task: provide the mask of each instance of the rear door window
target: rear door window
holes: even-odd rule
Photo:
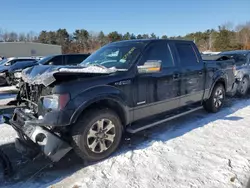
[[[88,55],[65,55],[65,64],[68,65],[75,65],[79,64],[84,60],[86,59]]]
[[[197,65],[197,64],[199,61],[198,57],[192,44],[186,43],[177,43],[175,44],[177,52],[179,56],[180,62],[182,66],[193,66]]]
[[[158,41],[153,43],[152,43],[145,52],[143,60],[141,63],[142,64],[143,64],[148,61],[161,61],[162,63],[162,67],[165,68],[169,67],[173,67],[174,65],[173,59],[171,54],[170,49],[166,41]]]

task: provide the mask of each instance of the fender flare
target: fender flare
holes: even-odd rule
[[[227,82],[225,76],[224,78],[225,74],[221,74],[223,75],[220,75],[217,77],[216,78],[212,84],[212,86],[209,91],[208,97],[209,99],[215,86],[218,82],[220,82],[224,83],[225,87],[225,90],[227,90]]]
[[[97,86],[97,87],[86,90],[78,95],[77,97],[81,97],[81,96],[84,98],[81,103],[76,109],[72,115],[70,120],[70,124],[74,124],[80,116],[84,110],[97,102],[106,100],[107,101],[111,101],[117,104],[119,109],[121,109],[123,114],[124,120],[125,125],[128,124],[130,117],[129,109],[128,105],[127,105],[124,97],[122,91],[121,91],[116,88],[112,86]],[[88,95],[91,97],[84,97],[82,96],[86,96],[87,94],[87,92],[94,93],[96,94]],[[107,90],[106,91],[105,93],[100,91],[103,89]],[[99,90],[99,94],[98,92]]]

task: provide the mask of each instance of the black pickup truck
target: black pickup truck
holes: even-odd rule
[[[22,74],[23,82],[17,100],[26,104],[26,108],[16,108],[13,116],[9,121],[12,126],[18,133],[19,137],[16,141],[16,145],[19,151],[41,151],[53,161],[58,161],[72,148],[81,158],[91,161],[96,161],[107,157],[117,149],[122,138],[123,132],[135,133],[202,108],[202,105],[208,112],[216,112],[222,107],[226,93],[232,91],[235,78],[235,68],[233,64],[213,61],[215,62],[204,63],[195,44],[191,41],[173,40],[131,40],[111,43],[103,47],[91,55],[78,66],[36,66],[25,70]]]

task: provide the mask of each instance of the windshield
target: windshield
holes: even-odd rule
[[[0,65],[4,65],[8,60],[9,59],[4,59],[0,61]]]
[[[45,57],[38,61],[37,63],[43,65],[53,58],[55,56],[48,56],[46,57]]]
[[[108,68],[125,69],[129,69],[129,68],[133,63],[138,56],[140,54],[143,43],[122,43],[120,44],[111,44],[101,48],[91,55],[80,64],[82,66],[96,65],[100,65],[105,67]]]

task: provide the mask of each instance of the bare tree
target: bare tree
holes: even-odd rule
[[[12,32],[9,33],[9,37],[8,42],[16,42],[18,39],[18,34],[17,33],[12,31]]]
[[[22,41],[26,41],[26,34],[24,33],[20,33],[18,37],[18,40],[24,42]]]
[[[6,42],[9,40],[9,34],[7,30],[5,30],[2,35],[3,41]]]
[[[244,49],[248,49],[250,46],[250,22],[247,23],[243,25],[240,25],[236,26],[237,35],[236,33],[236,35],[238,43],[242,44],[242,45]]]
[[[26,35],[26,39],[29,43],[30,42],[34,41],[35,37],[37,36],[35,32],[33,31],[29,31]]]
[[[3,41],[3,31],[1,27],[0,30],[0,41]]]

